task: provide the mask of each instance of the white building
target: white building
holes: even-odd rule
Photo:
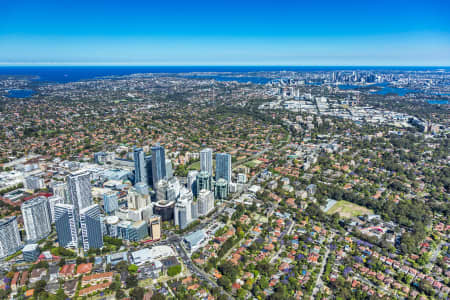
[[[163,245],[164,246],[157,246],[150,248],[145,248],[131,253],[131,256],[134,264],[138,265],[144,263],[148,261],[153,261],[176,255],[174,251],[171,247]]]
[[[207,171],[211,177],[213,174],[213,168],[212,153],[212,149],[208,148],[206,148],[200,151],[200,170],[203,171]]]
[[[8,217],[0,220],[0,258],[3,258],[9,255],[11,255],[18,251],[21,247],[21,241],[16,217],[14,216],[12,217]]]
[[[43,178],[36,176],[28,176],[24,178],[24,185],[25,189],[33,191],[43,189],[45,186]]]
[[[237,176],[237,183],[242,184],[243,184],[247,183],[247,179],[246,174],[242,173],[239,173]]]
[[[78,214],[81,209],[82,209],[91,205],[92,203],[92,194],[91,189],[90,176],[89,172],[78,172],[70,174],[67,178],[68,192],[70,203],[73,204]]]
[[[55,195],[48,198],[50,211],[51,217],[51,222],[54,223],[55,221],[55,205],[60,203],[64,203],[64,199],[56,195]]]
[[[188,172],[187,179],[187,188],[194,193],[196,189],[196,182],[197,176],[199,172],[196,170],[192,170]]]
[[[147,194],[143,193],[138,189],[134,188],[130,188],[128,191],[127,200],[129,209],[133,209],[137,210],[142,209],[146,207],[150,204],[150,197],[148,193],[148,187],[147,190]]]
[[[206,215],[214,209],[214,195],[212,191],[206,190],[200,190],[198,196],[198,215],[200,216],[204,216]]]
[[[184,187],[181,191],[179,201],[176,203],[174,213],[174,217],[175,225],[179,225],[182,229],[186,228],[188,224],[190,224],[193,220],[191,211],[193,199],[193,195],[191,191],[185,188]]]
[[[99,248],[103,247],[103,237],[101,224],[100,217],[100,207],[96,204],[87,207],[80,210],[80,222],[81,234],[84,252],[92,248]]]
[[[24,222],[24,226],[28,242],[29,241],[38,241],[46,237],[50,234],[51,230],[51,213],[50,213],[48,200],[46,197],[40,196],[27,201],[22,204],[21,209]]]
[[[77,219],[74,205],[68,204],[59,203],[55,205],[55,225],[58,237],[58,242],[60,246],[64,247],[68,247],[77,248],[78,244]]]
[[[58,196],[63,199],[63,203],[68,203],[68,198],[67,193],[68,195],[67,188],[67,184],[63,182],[60,182],[56,181],[51,183],[51,187],[54,195],[57,196]]]

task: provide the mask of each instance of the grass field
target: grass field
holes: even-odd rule
[[[256,167],[262,163],[261,161],[257,160],[254,160],[250,161],[244,164],[248,167],[251,168],[252,168]]]
[[[188,170],[200,170],[200,161],[196,161],[198,162],[195,162],[192,164],[188,166]]]
[[[195,162],[191,164],[188,166],[188,170],[200,170],[200,161],[196,161],[198,162]],[[215,161],[213,158],[213,171],[215,168]]]
[[[337,212],[341,217],[345,218],[349,218],[367,214],[369,215],[373,214],[373,211],[364,207],[347,201],[342,200],[335,203],[327,212],[327,214],[333,214]]]

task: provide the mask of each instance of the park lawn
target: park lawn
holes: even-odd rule
[[[362,206],[343,200],[336,202],[327,212],[327,214],[331,214],[338,213],[341,217],[345,218],[349,218],[364,215],[372,215],[373,211]]]
[[[193,163],[188,166],[188,170],[200,170],[200,161],[197,161]],[[215,168],[215,159],[213,159],[213,171]]]
[[[244,164],[248,167],[251,168],[252,168],[256,167],[262,163],[262,161],[257,160],[254,160],[250,161]]]
[[[200,161],[196,161],[198,162],[195,162],[190,165],[189,164],[188,170],[200,170]]]

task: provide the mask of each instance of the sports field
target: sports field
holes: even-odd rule
[[[325,213],[329,214],[333,214],[337,212],[342,218],[349,218],[358,216],[363,215],[369,215],[373,214],[373,211],[362,206],[343,200],[337,202]]]

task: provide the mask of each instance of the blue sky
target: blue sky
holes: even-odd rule
[[[234,1],[131,1],[62,0],[56,1],[14,1],[0,0],[0,64],[119,65],[123,64],[138,65],[381,65],[450,66],[450,1],[423,0],[333,1],[264,1]]]

